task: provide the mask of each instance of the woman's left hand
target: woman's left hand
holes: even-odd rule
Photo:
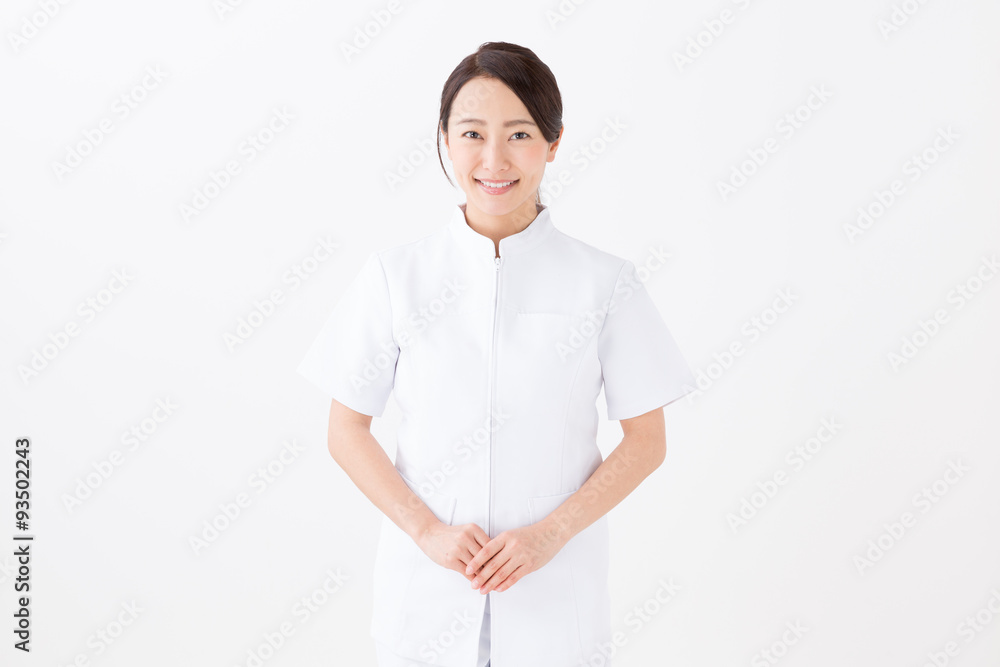
[[[565,541],[560,531],[552,531],[544,521],[502,532],[480,549],[479,553],[467,564],[466,575],[477,574],[472,583],[472,588],[478,588],[481,594],[485,594],[493,590],[504,591],[528,574],[539,569],[549,562],[564,545]]]

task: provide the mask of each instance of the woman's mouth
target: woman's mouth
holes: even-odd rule
[[[488,194],[497,195],[505,193],[512,189],[519,181],[519,179],[504,181],[495,181],[475,179],[481,189],[488,193]]]

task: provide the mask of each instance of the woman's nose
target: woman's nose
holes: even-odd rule
[[[482,165],[483,169],[493,174],[503,171],[507,165],[507,160],[505,147],[501,142],[487,141],[484,145],[481,156]]]

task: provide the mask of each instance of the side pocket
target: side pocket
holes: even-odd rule
[[[426,587],[426,570],[421,568],[441,569],[430,561],[411,538],[387,517],[383,516],[381,536],[374,569],[374,599],[371,636],[394,651],[411,650],[416,637],[427,638],[420,623],[426,621],[433,622],[435,616],[413,612],[422,609],[430,597],[421,591],[421,587]],[[410,489],[423,501],[437,518],[448,525],[452,524],[457,501],[454,497],[434,491],[426,496],[420,493],[418,484],[396,470]],[[419,602],[411,603],[415,599]]]
[[[408,535],[393,523],[388,517],[383,515],[379,542],[375,558],[373,574],[373,609],[370,631],[371,636],[378,641],[391,647],[395,650],[400,636],[407,593],[412,578],[422,554]]]
[[[528,502],[529,522],[533,524],[543,519],[562,504],[566,499],[572,496],[576,490],[567,493],[545,496],[529,497]]]
[[[398,474],[409,487],[428,507],[439,520],[448,525],[452,525],[455,510],[457,501],[455,497],[437,492],[433,490],[426,494],[422,492],[417,484],[405,476],[401,473]]]
[[[551,560],[541,568],[527,575],[523,582],[519,582],[502,595],[517,594],[528,618],[528,627],[521,630],[527,636],[517,638],[524,641],[524,645],[532,647],[531,654],[518,654],[523,659],[517,664],[574,665],[592,664],[585,661],[581,631],[581,604],[586,598],[587,581],[578,577],[575,565],[576,537],[555,554]],[[527,501],[530,524],[540,522],[575,492],[529,497]]]

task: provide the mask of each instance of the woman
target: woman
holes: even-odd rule
[[[444,85],[438,128],[467,201],[453,209],[450,223],[429,236],[372,253],[338,303],[298,369],[332,397],[328,443],[332,456],[384,515],[374,569],[374,607],[371,627],[380,666],[509,667],[562,667],[612,664],[607,513],[661,463],[666,453],[662,407],[694,389],[694,377],[631,263],[558,231],[538,192],[546,163],[554,159],[563,133],[561,99],[553,74],[530,50],[510,43],[486,43],[460,63]],[[369,431],[371,418],[381,416],[391,391],[401,412],[395,465]],[[603,385],[609,419],[620,420],[625,438],[604,461],[597,446],[597,399]]]

